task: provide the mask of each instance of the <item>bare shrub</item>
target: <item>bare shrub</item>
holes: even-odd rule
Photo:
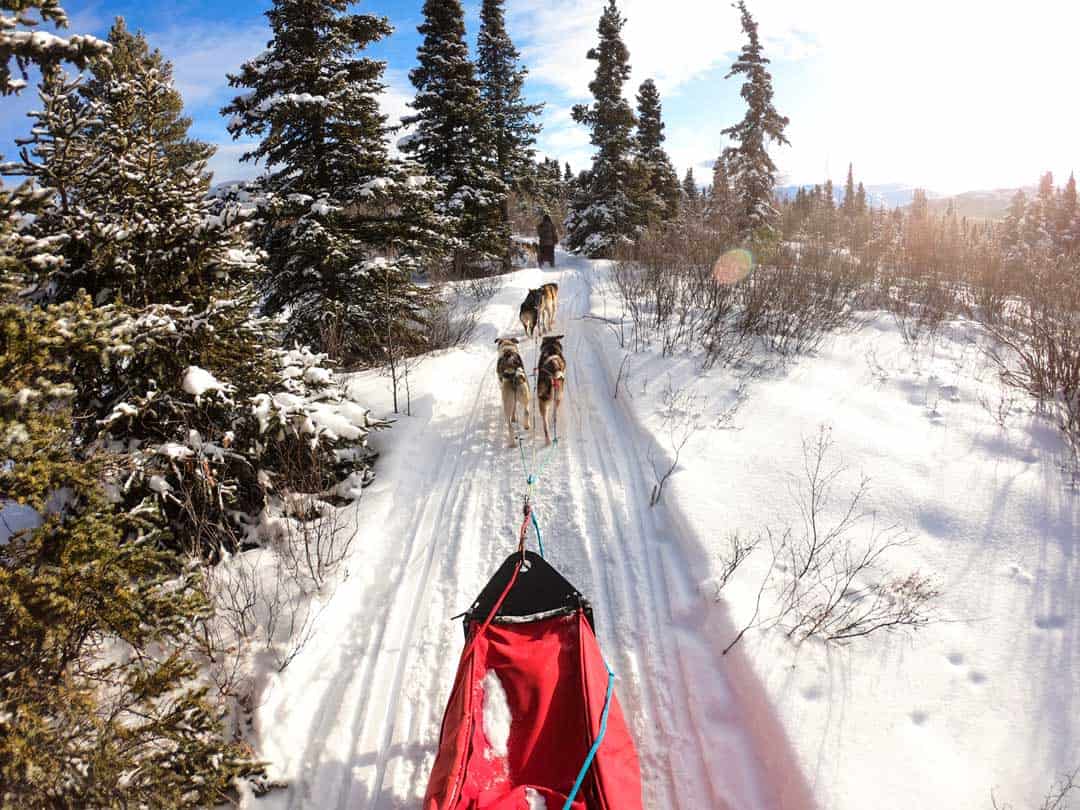
[[[464,285],[469,296],[476,301],[481,302],[485,302],[489,300],[503,288],[505,281],[505,275],[494,275],[471,279],[467,280]]]
[[[339,508],[315,496],[292,496],[286,510],[286,518],[281,520],[282,528],[274,547],[285,566],[285,570],[302,591],[323,589],[329,577],[347,557],[357,533],[355,518],[356,506]]]
[[[304,588],[297,582],[297,569],[292,561],[275,554],[269,562],[263,557],[256,563],[257,553],[246,552],[220,565],[205,570],[206,593],[214,607],[214,615],[203,620],[199,635],[201,650],[206,658],[210,675],[221,695],[242,700],[250,688],[244,663],[249,652],[262,649],[269,653],[278,671],[283,671],[314,635],[320,607],[332,595],[324,588],[321,603],[313,599],[314,592]]]
[[[705,398],[682,388],[675,387],[669,375],[662,397],[663,409],[662,414],[663,428],[667,435],[668,459],[659,459],[655,448],[649,449],[648,458],[655,482],[650,495],[650,507],[655,506],[661,499],[665,485],[678,468],[682,451],[693,436],[707,426],[704,420]],[[732,418],[744,399],[740,394],[729,409],[728,419]]]
[[[1070,773],[1064,774],[1051,786],[1038,810],[1069,810],[1073,805],[1071,798],[1080,793],[1080,766]],[[993,810],[1014,810],[1014,806],[1010,804],[1000,804],[991,790],[991,803]]]
[[[829,525],[823,516],[833,502],[835,482],[846,471],[842,464],[830,462],[833,444],[830,428],[822,427],[814,440],[804,441],[803,483],[794,492],[802,518],[802,531],[788,535],[780,556],[785,562],[786,581],[781,590],[779,622],[785,627],[788,637],[801,641],[816,637],[828,642],[843,642],[873,634],[879,630],[918,629],[934,619],[933,603],[940,595],[929,578],[916,572],[896,576],[882,570],[887,552],[907,543],[905,536],[895,525],[880,529],[862,506],[870,482],[864,476],[848,498],[840,518]],[[862,525],[871,524],[863,535]]]
[[[428,350],[436,350],[460,347],[468,343],[477,329],[484,299],[475,294],[475,290],[493,284],[492,278],[500,278],[496,277],[477,279],[466,283],[467,294],[463,294],[458,285],[446,285],[427,318],[426,342]]]
[[[668,226],[647,231],[633,246],[622,251],[612,271],[612,282],[631,325],[629,344],[633,352],[656,346],[665,357],[679,352],[709,349],[710,365],[730,354],[732,339],[738,341],[738,335],[729,328],[736,296],[733,286],[719,283],[713,276],[713,266],[724,250],[715,234],[697,226],[684,225],[680,227]]]
[[[997,320],[981,324],[992,339],[986,350],[987,356],[997,370],[1003,384],[1028,394],[1056,420],[1075,457],[1080,451],[1080,281],[1073,267],[1057,262],[1042,273],[1037,289],[1025,300],[1011,302]]]
[[[727,547],[720,558],[721,568],[716,584],[716,597],[719,598],[720,594],[731,578],[738,569],[761,544],[763,539],[760,535],[750,538],[746,538],[738,532],[733,532],[728,536]]]
[[[827,334],[856,325],[854,305],[860,282],[856,266],[850,259],[833,251],[803,249],[797,252],[787,246],[780,246],[739,285],[741,309],[737,321],[739,330],[744,334],[759,337],[770,351],[785,357],[815,351]]]
[[[916,571],[897,575],[888,572],[888,553],[910,541],[897,526],[880,528],[862,505],[869,487],[865,477],[845,499],[839,518],[829,523],[825,516],[835,502],[835,485],[846,470],[841,463],[832,461],[833,443],[830,429],[823,427],[814,439],[804,441],[804,467],[802,477],[791,490],[802,517],[802,528],[763,532],[772,552],[770,567],[760,586],[755,612],[724,651],[730,650],[750,628],[781,628],[787,637],[798,643],[814,638],[829,644],[843,644],[884,631],[916,630],[936,620],[935,604],[940,594],[932,580]],[[762,617],[762,597],[771,586],[775,596],[775,609]]]

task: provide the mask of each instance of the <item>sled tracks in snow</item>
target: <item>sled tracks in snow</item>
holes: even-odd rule
[[[771,807],[754,751],[762,746],[748,731],[719,651],[721,639],[710,640],[706,601],[698,594],[687,551],[695,542],[680,535],[666,508],[650,508],[642,436],[631,414],[611,396],[612,370],[606,359],[603,328],[582,319],[591,302],[587,261],[572,258],[569,268],[542,274],[560,282],[559,330],[565,333],[568,384],[559,421],[560,443],[545,471],[535,503],[549,558],[593,603],[601,646],[619,678],[617,690],[640,755],[646,807],[694,810],[756,810]],[[440,413],[414,439],[432,462],[421,493],[395,491],[386,530],[401,540],[399,548],[383,560],[387,573],[379,588],[340,589],[334,600],[349,600],[335,610],[334,637],[322,640],[314,674],[323,693],[291,766],[298,772],[290,788],[261,806],[294,810],[419,810],[462,643],[461,627],[449,618],[463,610],[516,543],[524,483],[517,451],[506,446],[492,352],[474,351],[476,361],[455,413]],[[535,364],[536,343],[524,340],[521,347],[527,368]],[[506,334],[517,334],[516,307]],[[363,561],[363,535],[359,536],[357,558]]]

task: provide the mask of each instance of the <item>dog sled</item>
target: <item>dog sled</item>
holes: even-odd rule
[[[635,748],[613,688],[614,678],[603,659],[594,633],[592,609],[583,595],[538,554],[520,550],[506,559],[463,618],[466,641],[443,720],[439,744],[422,810],[642,810],[639,764]]]

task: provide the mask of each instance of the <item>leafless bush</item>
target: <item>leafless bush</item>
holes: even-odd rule
[[[505,281],[505,275],[494,275],[471,279],[467,280],[464,285],[469,296],[474,300],[478,302],[485,302],[489,300],[502,289]]]
[[[1070,773],[1064,774],[1051,786],[1038,810],[1068,810],[1073,806],[1071,799],[1075,794],[1080,793],[1080,766]],[[1000,804],[991,790],[991,802],[993,810],[1014,810],[1014,806],[1010,804]]]
[[[998,371],[1003,384],[1027,394],[1055,418],[1075,457],[1080,451],[1080,303],[1071,298],[1080,295],[1080,280],[1071,280],[1076,289],[1055,289],[1049,293],[1012,306],[997,321],[982,324],[992,339],[986,349],[988,358]]]
[[[206,591],[215,613],[204,620],[199,636],[202,649],[208,663],[208,670],[222,696],[242,698],[248,689],[243,662],[249,649],[262,649],[269,652],[278,670],[283,671],[307,643],[315,632],[319,609],[312,592],[301,587],[296,580],[296,570],[293,563],[275,554],[271,560],[256,557],[257,553],[247,552],[205,571]],[[330,598],[324,588],[323,599]]]
[[[631,325],[630,349],[637,351],[653,346],[666,356],[685,351],[704,351],[704,367],[744,365],[756,343],[783,357],[814,350],[828,333],[856,324],[855,305],[862,280],[856,261],[832,249],[794,249],[783,245],[768,248],[745,278],[717,277],[717,264],[730,247],[718,234],[696,223],[650,230],[620,256],[612,272],[612,282]]]
[[[881,529],[862,507],[869,485],[865,477],[845,500],[839,518],[830,523],[825,516],[835,502],[834,489],[846,468],[831,459],[833,444],[830,430],[823,427],[813,440],[804,441],[804,467],[801,479],[793,487],[792,493],[802,517],[801,530],[765,531],[772,554],[769,570],[762,581],[754,614],[724,651],[734,646],[750,628],[781,628],[787,637],[798,643],[814,638],[830,644],[842,644],[883,631],[914,630],[936,620],[935,604],[940,594],[931,579],[915,571],[896,576],[887,571],[887,554],[909,541],[895,525]],[[762,598],[771,585],[775,596],[776,609],[761,616]]]
[[[286,511],[287,518],[282,520],[282,529],[274,548],[283,562],[287,572],[302,591],[323,589],[330,576],[347,556],[357,533],[355,518],[355,506],[339,508],[317,497],[307,495],[293,497]]]
[[[763,538],[759,535],[749,539],[737,532],[732,532],[728,538],[727,547],[720,559],[721,569],[716,582],[716,597],[718,598],[724,588],[738,569],[761,544]]]
[[[1019,392],[1004,382],[999,380],[996,397],[992,397],[986,394],[980,394],[978,400],[983,409],[993,417],[998,426],[1003,429],[1007,427],[1010,420],[1020,410]]]
[[[629,386],[630,374],[627,368],[631,358],[631,354],[626,352],[621,362],[615,383],[613,395],[613,399],[618,399],[620,387],[625,377]]]
[[[716,236],[703,228],[669,227],[649,230],[631,247],[622,252],[612,272],[612,282],[631,325],[629,346],[635,352],[655,345],[665,357],[684,351],[709,349],[710,365],[726,357],[737,334],[729,328],[737,295],[732,285],[722,284],[713,277],[713,266],[724,250]]]
[[[670,461],[658,459],[655,449],[650,449],[648,457],[655,481],[650,497],[650,507],[655,506],[661,499],[665,485],[678,467],[682,451],[691,438],[704,427],[702,419],[704,407],[704,399],[683,388],[676,388],[669,376],[663,395],[663,410],[662,415],[664,428],[668,438],[668,451]]]
[[[427,318],[426,346],[430,350],[454,348],[468,344],[478,327],[484,299],[474,294],[470,286],[473,282],[466,282],[467,296],[455,285],[447,285]],[[494,283],[490,278],[476,279],[475,283],[479,288]]]
[[[919,628],[933,620],[933,604],[940,594],[929,578],[916,572],[895,576],[881,570],[888,552],[908,542],[895,525],[880,530],[862,506],[870,482],[864,476],[848,499],[840,518],[830,525],[823,517],[833,501],[834,487],[845,470],[842,464],[830,462],[833,445],[830,429],[823,427],[814,440],[804,441],[803,483],[794,492],[802,518],[802,531],[789,535],[780,556],[785,562],[786,581],[781,590],[779,619],[789,637],[800,641],[815,637],[831,642],[844,642],[883,630]],[[867,522],[872,523],[863,537],[855,536]]]
[[[773,255],[768,257],[739,285],[741,308],[738,318],[738,328],[744,334],[759,337],[771,351],[783,357],[815,351],[827,334],[855,326],[854,302],[861,282],[856,266],[847,257],[831,252],[801,250],[797,253],[781,245]]]

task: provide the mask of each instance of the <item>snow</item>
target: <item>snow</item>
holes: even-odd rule
[[[527,810],[548,810],[548,806],[544,797],[533,788],[526,788],[525,792],[525,796],[527,804]]]
[[[491,758],[505,759],[508,755],[508,747],[512,718],[504,688],[496,670],[489,670],[484,676],[481,682],[483,693],[483,730],[490,749]]]
[[[285,788],[241,805],[262,810],[308,807],[380,810],[420,806],[463,642],[460,624],[448,618],[464,611],[515,544],[525,483],[517,451],[504,449],[492,340],[518,331],[517,309],[526,291],[550,280],[560,283],[559,319],[569,367],[558,449],[545,468],[534,505],[549,558],[593,603],[600,646],[617,674],[619,699],[641,756],[645,806],[752,810],[985,808],[991,793],[1017,807],[1037,806],[1055,776],[1080,764],[1080,706],[1078,496],[1062,482],[1060,438],[1022,402],[1002,427],[990,412],[999,392],[967,325],[953,323],[939,343],[912,353],[886,317],[742,386],[730,370],[701,371],[696,358],[631,354],[617,396],[612,396],[625,353],[606,324],[582,316],[618,317],[602,286],[610,264],[559,254],[556,270],[514,272],[483,310],[471,344],[428,357],[411,372],[412,414],[369,440],[381,456],[376,477],[355,512],[354,556],[306,645],[286,669],[260,678],[253,695],[253,744]],[[840,647],[787,641],[780,627],[753,627],[726,656],[723,651],[753,614],[759,592],[767,609],[776,594],[761,584],[769,569],[767,545],[756,549],[721,589],[728,537],[797,525],[796,477],[803,465],[802,442],[829,425],[842,466],[830,519],[863,473],[871,478],[867,505],[881,525],[899,524],[911,540],[885,558],[885,571],[929,573],[941,588],[940,620],[914,634],[881,634]],[[649,508],[654,469],[667,467],[674,423],[695,426],[657,507]],[[367,371],[350,377],[349,394],[384,415],[391,411],[386,377]],[[493,748],[510,726],[497,701],[497,674],[484,679],[484,731]],[[336,430],[367,414],[327,401],[309,427]],[[296,405],[281,395],[254,404],[261,417]],[[525,440],[529,467],[543,463],[542,439]],[[533,343],[521,345],[527,367],[536,357]],[[737,399],[743,403],[729,422],[720,417]]]
[[[198,399],[213,391],[227,392],[232,387],[219,381],[208,371],[196,366],[190,366],[185,370],[182,382],[182,387],[184,391]]]
[[[149,479],[148,484],[149,488],[153,491],[163,495],[173,491],[173,487],[160,475],[152,475]]]

